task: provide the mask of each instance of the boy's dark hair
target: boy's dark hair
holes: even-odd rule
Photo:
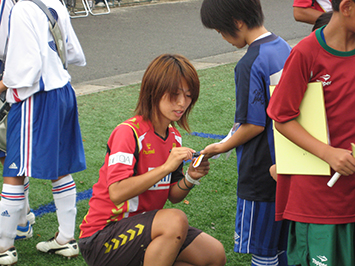
[[[343,0],[332,0],[332,5],[333,11],[335,11],[339,12],[339,8],[340,4],[342,1]],[[354,2],[355,2],[355,0],[351,0]]]
[[[201,7],[200,13],[202,24],[207,28],[214,29],[220,32],[225,33],[231,36],[235,37],[237,31],[239,31],[235,22],[238,21],[243,21],[247,25],[248,29],[251,29],[262,26],[264,21],[264,16],[262,10],[261,5],[259,0],[204,0]]]
[[[339,7],[340,3],[342,0],[332,0],[332,5],[333,11],[337,11],[338,12],[339,11]]]
[[[334,11],[328,11],[330,12],[326,12],[320,15],[316,21],[312,29],[312,31],[313,31],[323,26],[328,24],[332,16],[333,12]]]
[[[198,75],[195,69],[188,59],[181,55],[163,54],[154,59],[147,68],[145,72],[142,80],[140,93],[135,112],[136,115],[141,115],[143,119],[152,121],[160,115],[159,105],[162,98],[165,94],[168,94],[171,100],[177,97],[176,94],[181,86],[182,80],[185,80],[189,89],[189,93],[191,96],[191,103],[177,124],[188,132],[190,131],[187,118],[192,108],[198,99],[200,86]],[[171,126],[174,126],[173,121]]]

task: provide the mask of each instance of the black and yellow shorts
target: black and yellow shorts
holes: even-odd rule
[[[102,230],[97,232],[90,237],[80,239],[79,244],[80,250],[85,260],[88,265],[123,266],[142,266],[146,249],[152,240],[151,237],[151,228],[153,220],[158,210],[156,210],[136,215],[135,216],[123,219],[117,222],[113,222],[108,225]],[[193,227],[189,227],[188,233],[180,252],[186,248],[202,231]]]

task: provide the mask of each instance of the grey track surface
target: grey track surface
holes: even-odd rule
[[[76,90],[78,95],[82,95],[136,83],[140,82],[145,69],[156,56],[163,53],[179,53],[190,59],[197,69],[201,69],[238,61],[245,52],[246,48],[238,50],[223,40],[217,32],[204,28],[200,20],[199,13],[202,0],[187,0],[185,1],[177,1],[159,2],[136,6],[112,8],[110,14],[106,15],[72,19],[73,26],[80,41],[87,59],[87,66],[83,67],[70,66],[69,71],[72,77],[72,83]],[[265,25],[267,29],[282,37],[293,46],[301,39],[309,34],[312,26],[302,23],[295,22],[292,13],[292,6],[293,0],[261,0],[265,17]]]

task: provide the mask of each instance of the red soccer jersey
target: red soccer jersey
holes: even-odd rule
[[[93,187],[93,195],[89,202],[90,207],[88,212],[80,226],[81,231],[80,238],[88,237],[105,227],[108,223],[117,221],[140,213],[157,209],[162,209],[168,197],[170,185],[178,180],[182,175],[182,168],[168,175],[142,194],[128,200],[117,206],[110,199],[108,189],[111,184],[133,176],[137,176],[145,173],[165,163],[169,155],[170,151],[173,147],[181,147],[181,134],[174,128],[169,126],[167,138],[163,139],[155,133],[151,122],[143,121],[141,116],[136,116],[115,127],[108,141],[108,151],[105,157],[105,162],[99,173],[99,180]]]
[[[314,2],[313,7],[312,4],[312,0],[294,0],[293,7],[312,8],[319,11],[325,12],[332,11],[331,0],[318,0]]]
[[[299,106],[302,100],[308,82],[322,81],[323,86],[328,127],[329,131],[330,144],[334,147],[350,149],[351,143],[355,141],[355,114],[354,110],[355,102],[355,76],[352,72],[355,64],[355,50],[348,52],[339,52],[326,45],[321,36],[321,28],[304,39],[292,50],[290,56],[286,62],[281,79],[271,98],[268,110],[269,116],[277,122],[286,122],[299,116]],[[279,175],[277,183],[276,206],[276,220],[286,219],[306,223],[337,224],[355,222],[355,174],[347,177],[342,176],[331,189],[327,185],[330,176]]]

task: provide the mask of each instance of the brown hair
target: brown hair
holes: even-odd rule
[[[145,72],[142,80],[140,93],[137,105],[135,111],[136,115],[141,115],[144,120],[149,120],[151,121],[160,114],[159,105],[161,98],[167,93],[172,101],[174,100],[183,80],[185,80],[189,89],[191,96],[191,103],[177,124],[190,133],[190,130],[187,119],[191,110],[198,98],[200,85],[198,76],[195,69],[188,59],[181,55],[163,54],[154,59],[147,68]],[[173,121],[172,124],[174,126]]]

